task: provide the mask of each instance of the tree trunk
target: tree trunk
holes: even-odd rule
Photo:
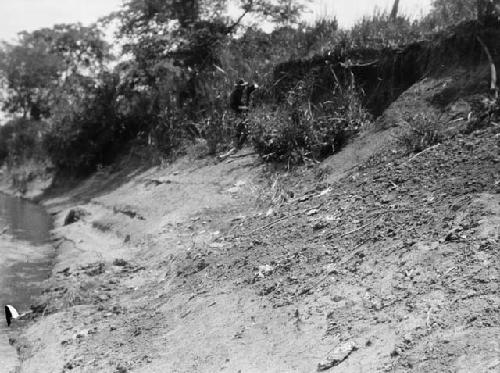
[[[391,20],[393,20],[393,21],[397,18],[399,10],[399,0],[395,0],[394,2],[390,16]]]
[[[199,0],[174,0],[173,4],[176,17],[179,21],[182,27],[188,27],[199,19]]]
[[[481,20],[482,16],[482,15],[484,12],[484,1],[482,0],[478,0],[476,1],[477,5],[477,16],[478,20]]]

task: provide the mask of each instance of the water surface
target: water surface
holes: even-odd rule
[[[40,283],[50,275],[53,251],[49,244],[51,224],[51,218],[41,206],[16,198],[10,197],[0,193],[0,316],[0,372],[10,372],[14,370],[17,364],[17,358],[15,350],[8,344],[9,334],[12,330],[7,327],[4,315],[4,304],[11,304],[20,312],[28,311],[30,305],[34,303],[36,296],[40,294]]]

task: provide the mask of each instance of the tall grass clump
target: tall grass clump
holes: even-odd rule
[[[251,140],[256,150],[265,161],[281,162],[290,165],[302,164],[308,161],[320,160],[336,152],[342,148],[351,136],[355,134],[370,120],[370,116],[362,106],[360,97],[361,93],[356,90],[354,83],[343,88],[339,86],[321,101],[313,103],[311,96],[314,89],[314,78],[310,77],[298,82],[293,89],[288,91],[286,100],[277,105],[268,104],[259,110],[251,113],[249,117],[249,124],[251,131]]]
[[[445,132],[440,122],[440,118],[435,115],[419,114],[410,119],[404,127],[402,132],[396,139],[407,153],[418,153],[430,147],[440,143],[445,139]]]
[[[344,42],[348,44],[352,48],[393,48],[406,45],[424,38],[427,34],[426,26],[425,28],[419,20],[411,20],[408,16],[402,15],[396,17],[392,17],[386,12],[375,11],[372,16],[364,17],[359,21],[348,31],[344,37]]]

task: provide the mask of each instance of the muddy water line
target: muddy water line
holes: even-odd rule
[[[0,193],[0,326],[0,371],[8,373],[15,370],[18,363],[16,351],[9,343],[9,336],[17,326],[7,328],[4,313],[4,304],[11,304],[20,312],[28,311],[30,306],[41,292],[41,282],[50,277],[53,260],[54,251],[50,245],[50,230],[52,226],[52,219],[41,206],[16,198],[11,197]]]

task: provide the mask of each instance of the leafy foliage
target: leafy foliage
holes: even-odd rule
[[[457,23],[464,20],[477,18],[477,0],[456,0],[452,2],[444,0],[435,0],[432,5],[433,7],[431,14],[436,20],[442,24],[448,24]]]
[[[228,97],[238,77],[257,82],[262,88],[254,94],[254,105],[259,105],[246,119],[254,146],[265,159],[293,164],[321,158],[338,150],[347,139],[370,119],[360,103],[369,95],[352,79],[351,58],[361,60],[371,52],[399,47],[427,37],[428,33],[447,25],[490,12],[500,0],[458,0],[453,2],[434,0],[432,13],[418,22],[397,14],[399,1],[395,0],[392,14],[377,13],[360,21],[349,31],[339,30],[336,19],[321,19],[313,25],[300,24],[299,20],[307,0],[241,0],[230,3],[238,8],[238,19],[230,19],[224,14],[230,0],[127,0],[120,11],[106,18],[119,24],[117,36],[123,49],[119,65],[108,71],[109,48],[97,26],[85,27],[78,24],[61,25],[21,34],[17,44],[2,44],[0,52],[0,77],[9,90],[3,102],[4,109],[25,118],[0,129],[0,159],[25,157],[16,150],[23,146],[38,149],[41,135],[47,152],[59,170],[75,173],[93,171],[98,164],[109,162],[127,141],[153,147],[170,154],[187,142],[201,137],[211,155],[228,148],[242,119],[228,112]],[[307,70],[303,61],[314,56],[317,61],[334,60],[336,65],[344,65],[345,76],[322,78],[332,70],[327,66],[319,73],[311,69],[283,83],[272,71],[283,62],[295,59],[298,69]],[[270,22],[275,26],[270,34],[262,31],[256,23]],[[436,141],[436,137],[422,129],[425,143]],[[477,4],[487,4],[486,11],[477,8]],[[355,50],[368,52],[354,55]],[[419,137],[413,132],[409,138]]]
[[[402,46],[423,38],[425,31],[418,21],[411,21],[407,16],[398,16],[394,18],[389,14],[379,12],[369,17],[365,17],[354,26],[347,35],[344,36],[343,41],[349,48],[374,48],[395,47]]]
[[[269,106],[250,115],[251,131],[251,138],[258,153],[267,161],[275,161],[289,164],[300,164],[310,160],[319,160],[339,150],[347,141],[354,134],[369,121],[370,117],[362,107],[359,95],[352,84],[343,88],[339,86],[332,94],[330,100],[314,105],[310,102],[311,88],[311,82],[306,80],[299,82],[289,93],[286,102],[274,109]]]
[[[474,20],[479,19],[481,22],[490,17],[500,17],[500,0],[456,0],[452,1],[442,0],[433,0],[431,12],[423,19],[421,23],[431,30],[435,30],[457,24],[463,21],[470,20]]]
[[[0,55],[0,68],[4,74],[7,85],[11,93],[3,103],[3,109],[11,113],[22,113],[23,117],[30,115],[35,119],[48,116],[48,104],[51,87],[56,83],[59,77],[60,67],[60,62],[55,56],[47,54],[46,49],[41,46],[30,47],[21,45],[17,46],[5,45]]]
[[[44,158],[44,152],[41,139],[47,130],[47,123],[38,121],[34,121],[22,118],[18,118],[9,121],[0,127],[0,164],[8,161],[10,165],[17,165],[29,159]]]
[[[64,171],[75,173],[90,171],[94,170],[97,164],[102,164],[109,160],[118,146],[123,142],[119,141],[126,135],[126,118],[122,118],[117,111],[117,100],[118,77],[114,74],[104,73],[99,78],[99,85],[88,92],[86,96],[76,103],[59,112],[54,119],[53,127],[49,133],[45,136],[44,143],[46,149],[55,166]]]
[[[31,33],[25,32],[21,33],[18,45],[4,43],[0,53],[0,71],[5,78],[9,92],[8,98],[4,102],[3,109],[11,113],[18,113],[36,120],[49,117],[53,101],[67,93],[67,89],[75,91],[79,88],[78,81],[83,80],[87,76],[93,76],[100,69],[107,55],[107,45],[102,39],[99,31],[93,27],[85,27],[78,25],[66,24],[68,25],[58,25],[51,29],[47,28],[35,31]]]
[[[167,137],[184,132],[177,122],[182,121],[188,128],[188,133],[193,133],[192,127],[203,127],[203,122],[215,123],[209,118],[222,117],[228,94],[237,75],[244,75],[241,71],[231,66],[234,60],[242,61],[234,53],[232,37],[244,16],[251,14],[255,17],[278,23],[292,22],[296,19],[302,6],[298,1],[243,0],[238,3],[241,10],[241,17],[235,21],[223,16],[223,11],[228,4],[227,0],[207,1],[178,1],[132,0],[127,2],[118,16],[121,26],[118,36],[124,41],[124,53],[133,57],[133,63],[129,64],[126,74],[135,78],[134,91],[150,94],[154,102],[151,113],[150,134],[156,139],[152,140],[167,149],[176,143]]]

